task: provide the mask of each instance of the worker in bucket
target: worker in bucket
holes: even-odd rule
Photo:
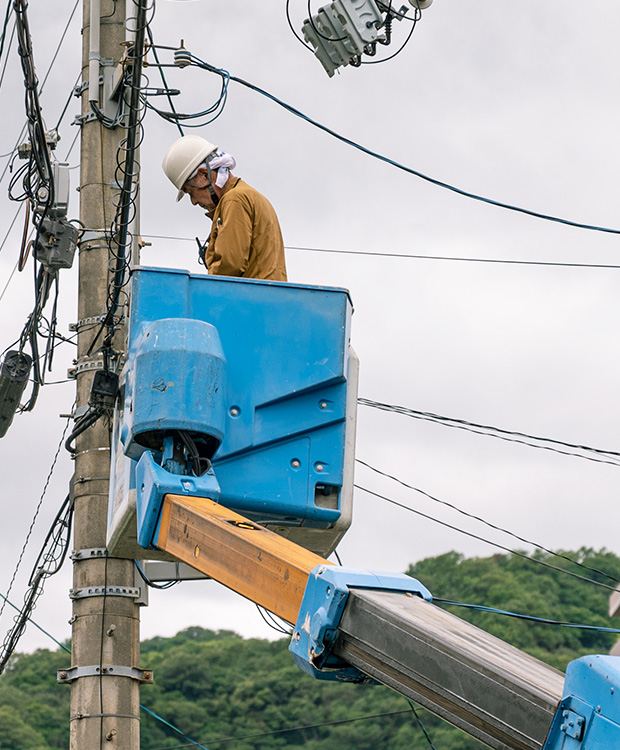
[[[262,194],[231,173],[237,164],[233,157],[199,136],[189,135],[180,138],[173,143],[165,155],[162,166],[166,175],[178,190],[177,201],[189,194],[192,203],[206,210],[206,215],[212,219],[212,230],[200,255],[210,274],[280,281],[287,281],[283,241],[278,219],[273,206]]]

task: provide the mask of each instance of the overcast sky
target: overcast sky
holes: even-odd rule
[[[620,268],[610,269],[330,254],[296,248],[502,260],[620,265],[618,235],[571,228],[486,205],[433,186],[338,141],[251,91],[231,82],[227,105],[218,120],[197,132],[236,156],[237,174],[271,198],[282,223],[290,281],[349,288],[354,304],[353,343],[361,362],[360,397],[567,442],[618,451]],[[406,49],[385,64],[343,69],[330,80],[315,57],[295,39],[287,24],[283,1],[199,0],[192,2],[159,1],[152,27],[157,44],[175,46],[182,40],[192,53],[268,91],[350,139],[432,177],[489,198],[584,223],[620,229],[618,198],[620,104],[618,98],[620,6],[610,0],[522,2],[438,0],[426,11]],[[362,407],[358,416],[357,455],[363,462],[549,549],[606,548],[618,553],[618,468]],[[45,386],[34,413],[19,415],[0,445],[5,534],[0,552],[0,592],[5,594],[39,499],[73,401],[74,383]],[[339,549],[344,564],[400,571],[416,560],[454,550],[467,555],[490,556],[496,548],[357,491],[352,526]],[[186,201],[179,205],[159,166],[164,152],[177,135],[176,127],[148,113],[142,154],[142,232],[152,244],[143,251],[142,264],[198,270],[194,237],[209,233],[209,221]],[[189,625],[232,628],[245,635],[271,636],[254,607],[209,581],[154,593],[142,619],[142,636],[169,635]],[[0,253],[0,351],[17,339],[32,305],[32,272],[17,273],[2,294],[17,261],[23,221],[19,218]],[[508,547],[532,550],[358,465],[356,482],[410,507]],[[56,124],[80,69],[80,13],[78,9],[41,97],[48,128]],[[50,523],[66,493],[73,465],[62,449],[10,599],[21,604],[27,578]],[[40,80],[47,71],[75,0],[29,5],[35,59]],[[17,52],[12,48],[0,94],[3,103],[0,154],[12,151],[24,122],[23,86]],[[58,639],[70,637],[70,565],[48,583],[34,618]],[[176,107],[185,112],[208,108],[218,96],[219,78],[203,71],[167,70],[169,85],[181,90]],[[60,332],[75,320],[77,268],[61,273]],[[77,131],[71,123],[80,106],[74,98],[60,127],[59,157],[64,159]],[[8,200],[6,175],[0,184],[0,241],[4,238],[18,206]],[[63,381],[75,351],[68,344],[58,349],[52,380]],[[19,650],[54,645],[31,625]],[[291,0],[292,23],[299,29],[306,15],[306,2]],[[395,26],[393,52],[410,27],[404,22]],[[11,624],[8,607],[0,622],[3,634]],[[67,161],[79,165],[77,144]],[[76,192],[69,216],[79,216]],[[160,85],[156,71],[149,70],[151,85]]]

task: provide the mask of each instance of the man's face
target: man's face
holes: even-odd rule
[[[198,205],[207,211],[212,211],[215,207],[209,188],[209,181],[208,174],[206,170],[201,169],[195,177],[185,183],[182,190],[189,196],[193,205]]]

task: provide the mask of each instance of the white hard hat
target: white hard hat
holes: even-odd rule
[[[200,164],[208,160],[210,156],[215,156],[218,147],[199,136],[189,135],[178,139],[171,145],[163,159],[162,167],[166,175],[178,190],[177,202],[185,195],[182,190],[183,186],[192,173],[198,168]]]

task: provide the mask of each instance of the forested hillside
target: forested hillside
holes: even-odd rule
[[[431,745],[408,702],[387,688],[336,684],[316,681],[297,670],[287,651],[288,639],[278,641],[246,640],[228,631],[212,632],[194,626],[171,638],[155,638],[142,644],[142,666],[155,669],[155,685],[142,688],[141,703],[206,747],[257,750],[302,747],[308,750],[427,750]],[[466,559],[451,553],[418,562],[407,571],[422,581],[440,599],[483,605],[549,619],[615,627],[618,623],[606,618],[609,591],[527,559],[505,555]],[[61,649],[16,656],[0,682],[0,750],[66,750],[68,746],[69,688],[56,684],[56,669],[69,665],[70,655]],[[580,654],[608,652],[616,635],[534,622],[453,606],[452,611],[559,668]],[[620,580],[620,558],[612,553],[583,550],[564,553],[588,568],[545,554],[537,554],[537,560],[613,586],[604,573]],[[423,710],[416,709],[436,750],[480,750],[483,746]],[[144,710],[142,714],[142,750],[165,750],[195,746]]]

